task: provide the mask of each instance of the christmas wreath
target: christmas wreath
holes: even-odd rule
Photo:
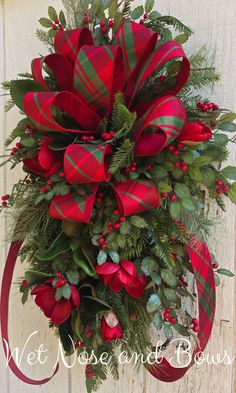
[[[3,86],[11,96],[6,109],[16,105],[21,111],[23,117],[7,139],[6,147],[19,140],[6,156],[4,163],[22,167],[26,177],[15,184],[10,194],[2,196],[2,209],[13,212],[14,226],[11,244],[3,276],[1,296],[1,329],[5,352],[8,346],[8,305],[10,288],[17,256],[30,265],[19,285],[23,304],[30,294],[60,338],[66,355],[88,353],[88,359],[93,352],[98,357],[104,352],[109,354],[109,364],[94,364],[88,360],[85,371],[88,392],[98,389],[110,369],[114,378],[118,378],[117,347],[131,358],[134,352],[147,356],[155,346],[154,328],[165,337],[164,348],[170,342],[174,334],[193,338],[196,342],[193,356],[204,350],[211,333],[215,310],[215,286],[219,284],[219,274],[232,275],[227,269],[220,268],[206,244],[214,220],[208,216],[205,206],[214,202],[224,211],[224,198],[236,203],[236,167],[222,165],[228,156],[228,143],[234,142],[234,114],[201,96],[200,89],[218,82],[219,76],[209,62],[207,50],[203,48],[187,58],[182,46],[192,34],[191,30],[174,17],[162,15],[153,9],[154,0],[147,0],[145,4],[131,10],[131,0],[107,0],[79,1],[63,0],[67,15],[49,6],[49,18],[40,18],[40,24],[48,30],[37,30],[38,37],[48,46],[50,54],[32,60],[32,73],[19,74],[19,79],[4,82]],[[148,371],[159,380],[170,382],[180,379],[192,364],[183,368],[176,368],[164,358],[144,363]],[[26,383],[44,384],[49,378],[37,382],[23,374],[11,357],[9,364],[13,372]],[[186,297],[197,304],[198,311],[186,301]],[[187,284],[195,278],[196,290]]]

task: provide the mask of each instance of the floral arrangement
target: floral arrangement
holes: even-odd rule
[[[220,79],[203,48],[187,57],[182,46],[190,37],[193,32],[174,17],[162,15],[153,9],[154,1],[150,0],[132,10],[131,0],[106,0],[80,1],[64,0],[65,12],[49,7],[48,18],[41,18],[40,23],[47,30],[37,29],[37,35],[47,46],[50,53],[33,60],[31,73],[19,74],[19,79],[3,82],[3,88],[9,91],[10,97],[6,109],[16,105],[23,116],[6,141],[7,148],[17,139],[15,147],[11,148],[3,164],[22,167],[26,175],[13,188],[10,194],[2,196],[2,209],[12,212],[14,220],[14,231],[3,277],[1,297],[1,318],[2,338],[6,348],[9,292],[17,256],[28,263],[28,269],[19,284],[23,304],[27,301],[29,293],[50,322],[50,326],[59,336],[67,355],[95,352],[97,357],[106,351],[111,359],[108,365],[87,363],[85,371],[88,393],[97,390],[110,368],[114,378],[118,378],[117,347],[131,358],[134,351],[146,355],[154,350],[153,327],[165,337],[165,348],[175,334],[193,338],[196,343],[194,353],[204,350],[210,336],[215,312],[215,286],[220,283],[219,274],[232,276],[231,272],[219,266],[206,244],[214,219],[208,217],[204,205],[215,203],[224,210],[226,197],[236,204],[236,168],[223,165],[228,156],[228,144],[234,141],[236,115],[212,102],[200,94],[202,88],[213,85]],[[146,363],[145,367],[155,377],[163,381],[175,381],[183,376],[189,367],[176,369],[164,358],[159,362]],[[11,358],[9,367],[26,383],[41,384],[49,380],[35,381],[22,374]],[[196,283],[197,296],[187,284],[194,278]],[[196,303],[198,307],[187,306],[186,298]]]

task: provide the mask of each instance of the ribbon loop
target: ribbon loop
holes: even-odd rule
[[[67,181],[72,184],[95,183],[105,181],[109,181],[110,175],[108,172],[108,162],[107,157],[112,151],[110,145],[98,146],[91,145],[87,144],[71,144],[66,150],[64,158],[64,170]]]
[[[90,190],[87,194],[83,195],[78,192],[73,191],[66,195],[62,196],[56,196],[52,201],[50,207],[50,216],[57,219],[64,220],[68,220],[78,222],[82,222],[89,223],[93,208],[95,200],[96,195],[99,185],[92,185]]]
[[[53,106],[54,106],[69,114],[78,124],[83,129],[94,133],[96,129],[99,123],[100,119],[98,115],[84,104],[80,99],[70,92],[63,91],[59,93],[50,92],[34,93],[27,93],[24,99],[24,108],[27,115],[39,130],[44,131],[56,131],[80,133],[85,132],[80,129],[66,128],[62,127],[55,119],[53,115]]]
[[[45,80],[43,76],[43,71],[42,73],[44,63],[49,67],[53,74],[55,78],[56,83],[59,90],[67,90],[72,91],[73,87],[73,68],[70,62],[66,58],[59,54],[54,53],[44,57],[34,59],[31,64],[32,74],[35,81],[41,83],[46,90],[51,91]]]
[[[121,48],[118,46],[104,46],[100,47],[96,46],[84,46],[79,52],[75,65],[74,76],[74,88],[77,96],[91,108],[104,117],[108,117],[112,108],[115,94],[119,91],[123,91],[124,85],[124,73],[123,54]]]
[[[149,29],[128,19],[121,24],[114,37],[113,44],[121,46],[124,54],[124,58],[125,70],[126,81],[133,76],[133,73],[136,73],[141,70],[143,63],[149,56],[155,48],[157,40],[157,33],[154,33]]]
[[[136,142],[135,147],[135,156],[153,156],[160,152],[166,145],[179,136],[186,120],[186,112],[180,100],[173,96],[166,96],[156,100],[147,113],[136,122],[135,127],[136,132],[135,137]],[[153,133],[145,133],[145,129],[151,126],[153,127]]]
[[[56,52],[62,55],[68,59],[73,65],[77,57],[78,52],[83,45],[93,45],[93,39],[92,34],[88,28],[85,27],[81,29],[76,29],[63,31],[59,31],[55,36],[54,45]]]
[[[158,192],[153,182],[149,180],[143,179],[137,180],[132,180],[115,184],[113,187],[117,200],[120,211],[123,216],[140,213],[160,205],[160,197]]]

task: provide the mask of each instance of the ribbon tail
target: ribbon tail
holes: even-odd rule
[[[214,274],[211,266],[212,264],[210,253],[206,244],[199,239],[194,238],[194,243],[185,246],[188,253],[194,272],[197,287],[199,316],[199,324],[198,343],[195,347],[192,357],[192,359],[200,353],[203,352],[210,338],[214,320],[216,303]],[[162,358],[153,365],[146,365],[147,370],[157,379],[164,382],[174,382],[182,378],[189,369],[194,364],[193,360],[187,367],[178,368],[171,365],[166,358]]]
[[[3,274],[1,291],[0,306],[1,313],[0,317],[1,331],[3,346],[7,362],[11,370],[19,379],[25,383],[32,385],[42,385],[48,383],[54,376],[57,372],[59,368],[59,364],[58,363],[53,374],[51,377],[40,380],[35,380],[30,378],[23,373],[21,371],[17,365],[12,357],[12,354],[9,346],[8,327],[9,301],[10,290],[17,257],[23,242],[19,241],[15,241],[11,244],[7,259]]]

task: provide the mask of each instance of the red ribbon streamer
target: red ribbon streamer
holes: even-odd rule
[[[57,372],[59,368],[59,364],[57,364],[55,371],[51,377],[40,380],[35,380],[30,378],[23,373],[19,368],[12,357],[12,356],[9,344],[8,329],[9,300],[11,285],[17,257],[23,242],[19,241],[14,241],[11,245],[9,250],[7,259],[3,274],[1,291],[0,306],[1,313],[0,318],[1,330],[1,334],[5,355],[8,361],[8,364],[13,373],[23,382],[32,385],[42,385],[48,383],[54,376]]]

